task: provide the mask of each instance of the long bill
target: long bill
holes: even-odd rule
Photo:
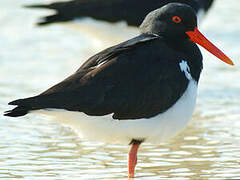
[[[186,34],[190,37],[189,41],[190,40],[198,44],[203,47],[211,53],[217,57],[221,60],[230,65],[234,65],[232,61],[220,50],[205,37],[196,27],[194,30],[195,31],[187,31]]]

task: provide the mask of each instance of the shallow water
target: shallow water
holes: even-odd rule
[[[208,38],[212,40],[234,60],[236,66],[232,67],[225,65],[204,50],[204,69],[199,86],[199,93],[197,105],[192,121],[181,134],[169,141],[156,146],[146,144],[141,147],[139,153],[139,162],[137,168],[137,179],[229,179],[240,178],[240,74],[239,67],[240,47],[239,2],[235,0],[222,1],[217,0],[214,6],[201,24],[200,29]],[[106,47],[134,36],[138,32],[137,29],[128,27],[123,23],[112,25],[107,23],[99,22],[87,18],[76,23],[57,24],[41,28],[35,26],[34,24],[40,16],[51,13],[51,11],[37,10],[28,10],[20,7],[24,4],[31,4],[37,0],[12,1],[0,1],[0,95],[1,99],[0,106],[0,113],[11,108],[6,104],[12,100],[37,94],[74,72],[86,58]],[[60,124],[56,124],[36,115],[30,115],[20,118],[11,118],[0,116],[0,179],[7,179],[77,179],[127,179],[127,158],[128,146],[116,145],[108,145],[86,141],[79,138],[73,130]]]

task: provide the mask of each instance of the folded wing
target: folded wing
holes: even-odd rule
[[[113,113],[113,118],[121,120],[128,119],[149,118],[167,110],[170,107],[181,97],[187,86],[188,82],[178,66],[174,53],[171,55],[167,54],[161,50],[161,46],[167,48],[157,35],[142,35],[133,39],[107,49],[97,54],[84,63],[73,75],[39,95],[25,99],[21,99],[8,103],[11,105],[18,105],[15,109],[6,112],[5,116],[11,116],[15,117],[24,115],[33,110],[52,108],[63,109],[71,111],[79,111],[89,115],[100,116]]]

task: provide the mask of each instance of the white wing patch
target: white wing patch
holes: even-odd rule
[[[185,73],[186,78],[189,80],[193,79],[192,78],[190,71],[190,69],[186,61],[182,60],[179,64],[181,71]]]

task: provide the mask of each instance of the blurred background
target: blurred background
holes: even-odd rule
[[[28,115],[21,118],[10,118],[2,116],[3,112],[11,108],[7,105],[9,101],[38,94],[73,73],[87,58],[111,45],[115,44],[135,36],[139,33],[137,28],[127,26],[125,22],[111,23],[85,18],[78,21],[54,24],[38,28],[36,24],[40,17],[51,14],[51,10],[34,9],[34,10],[23,8],[24,5],[47,2],[39,0],[13,0],[0,2],[0,110],[0,179],[56,179],[60,180],[69,179],[127,179],[127,158],[128,146],[112,145],[90,142],[79,138],[71,128],[48,121],[46,117],[35,115]],[[158,146],[146,144],[141,147],[139,153],[139,162],[137,168],[138,179],[158,179],[162,178],[173,179],[227,179],[240,178],[240,65],[239,61],[240,53],[240,9],[239,2],[235,0],[217,0],[199,26],[199,29],[234,61],[235,66],[231,67],[221,62],[212,55],[202,49],[204,60],[204,68],[199,85],[199,92],[196,109],[191,122],[181,134],[175,138]]]

